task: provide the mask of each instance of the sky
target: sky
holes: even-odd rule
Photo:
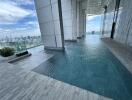
[[[86,22],[87,20],[86,25],[86,32],[96,31],[100,31],[101,21],[101,15],[97,15],[89,16],[87,14],[87,18]]]
[[[23,36],[33,35],[31,36],[38,35],[36,36],[40,35],[40,32],[38,23],[36,15],[36,13],[34,5],[34,1],[32,0],[0,0],[0,36],[1,38],[7,36],[7,35],[10,36],[14,37],[14,36],[18,37]]]
[[[34,2],[33,0],[0,0],[0,38],[3,38],[7,36],[15,37],[26,36],[36,36],[40,35],[40,32],[37,17],[35,9]],[[87,32],[95,31],[99,31],[100,29],[100,16],[87,16]]]

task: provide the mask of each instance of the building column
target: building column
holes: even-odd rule
[[[77,0],[61,0],[62,6],[62,11],[63,21],[64,35],[64,39],[70,41],[76,41],[77,37]]]
[[[61,7],[61,1],[59,0],[33,0],[35,1],[36,9],[38,17],[39,24],[42,38],[44,45],[45,49],[62,50],[64,50],[64,40],[63,27],[62,16],[61,12],[62,14]]]
[[[84,9],[83,12],[83,32],[82,36],[85,37],[86,35],[86,14]]]
[[[116,0],[116,2],[114,14],[112,27],[110,39],[111,37],[113,40],[114,37],[116,25],[118,18],[120,6],[120,1],[122,0]]]
[[[103,17],[102,30],[102,35],[106,34],[105,33],[105,26],[106,22],[107,10],[107,6],[104,6],[104,13]]]
[[[85,9],[82,8],[82,2],[78,2],[77,5],[77,38],[80,38],[85,37],[86,33],[86,16]]]
[[[77,37],[78,39],[81,38],[79,30],[80,24],[79,26],[80,16],[80,9],[79,5],[80,7],[80,2],[77,2]]]

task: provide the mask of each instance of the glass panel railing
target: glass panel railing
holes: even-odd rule
[[[8,37],[0,39],[0,48],[9,47],[14,48],[16,53],[23,52],[21,51],[26,51],[27,49],[42,45],[43,44],[42,41],[41,36],[27,36],[25,37],[20,37],[10,38]]]

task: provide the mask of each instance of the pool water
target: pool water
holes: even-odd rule
[[[52,58],[38,66],[37,68],[36,68],[32,70],[36,72],[53,78],[70,84],[86,90],[92,91],[93,92],[107,97],[112,98],[115,100],[132,100],[132,76],[118,60],[107,48],[104,43],[100,40],[100,36],[98,35],[86,35],[88,36],[84,39],[79,40],[76,44],[76,42],[70,43],[72,42],[66,43],[66,48],[65,52],[49,51],[46,52],[50,53],[55,55]]]

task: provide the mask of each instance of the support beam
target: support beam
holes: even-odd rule
[[[63,21],[64,35],[64,39],[67,40],[72,41],[76,41],[77,37],[77,0],[61,0],[62,6],[62,11]]]
[[[63,51],[65,49],[64,46],[64,31],[63,22],[62,13],[62,9],[61,0],[58,0],[58,5],[59,13],[60,23],[61,33],[62,45]]]
[[[83,11],[83,32],[82,36],[85,37],[86,35],[86,14],[84,8]]]
[[[105,32],[105,28],[106,18],[107,10],[107,6],[104,6],[104,15],[102,28],[102,34],[103,36]]]
[[[79,23],[80,19],[80,9],[79,5],[80,7],[80,2],[77,2],[77,37],[78,39],[81,38],[79,30],[79,25],[80,27]]]
[[[63,27],[62,17],[61,8],[61,2],[57,0],[35,0],[36,9],[38,17],[39,24],[42,38],[44,45],[45,49],[62,50],[64,50],[64,44]]]
[[[118,20],[116,25],[117,25],[116,27],[114,39],[115,40],[129,47],[130,45],[132,48],[132,5],[131,7],[132,3],[132,0],[121,0],[120,3],[120,8],[122,9],[119,9],[119,15]]]
[[[113,23],[112,25],[111,36],[110,36],[113,40],[114,37],[116,25],[118,17],[120,4],[120,0],[116,0],[115,10],[114,12]]]
[[[85,9],[83,9],[82,4],[82,2],[78,2],[77,5],[77,37],[79,38],[83,38],[81,37],[85,36],[86,30],[86,18]]]

